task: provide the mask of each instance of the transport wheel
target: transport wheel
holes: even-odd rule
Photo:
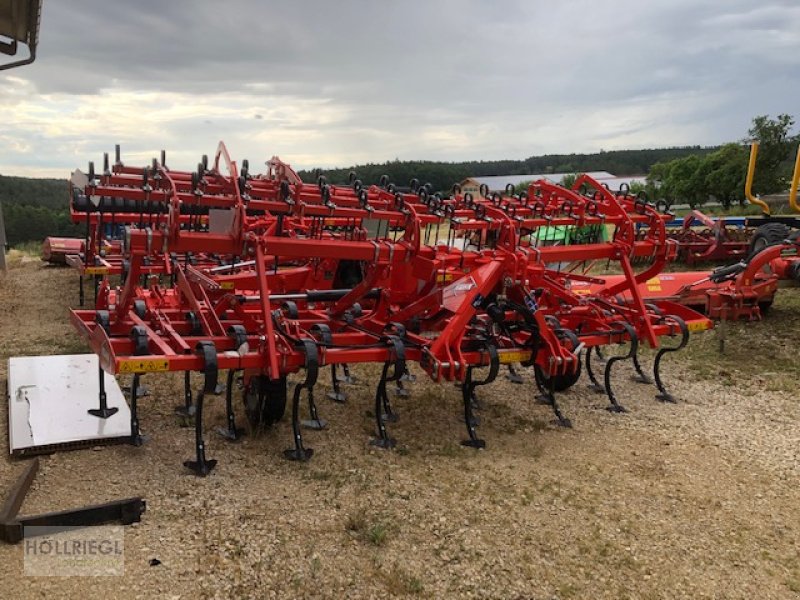
[[[285,411],[287,396],[287,382],[285,376],[276,380],[271,380],[265,375],[252,376],[244,390],[244,402],[246,415],[249,423],[255,429],[271,426],[282,419]]]
[[[750,244],[749,258],[751,258],[767,247],[781,243],[789,237],[790,229],[787,225],[781,223],[768,223],[757,227]]]

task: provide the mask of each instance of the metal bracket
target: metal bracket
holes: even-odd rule
[[[39,458],[34,458],[11,489],[0,513],[0,540],[14,544],[26,537],[26,527],[45,526],[51,529],[92,526],[113,521],[118,521],[125,525],[140,521],[146,509],[146,502],[140,497],[135,497],[73,509],[28,516],[19,516],[18,512],[34,480],[39,468]]]

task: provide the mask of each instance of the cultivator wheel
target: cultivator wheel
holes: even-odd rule
[[[285,412],[287,400],[287,380],[285,376],[275,380],[271,380],[265,375],[253,375],[244,387],[243,394],[245,413],[248,422],[252,430],[258,432],[273,425],[282,420]]]

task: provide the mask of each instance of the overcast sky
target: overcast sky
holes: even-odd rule
[[[522,158],[537,154],[720,143],[743,138],[754,115],[787,112],[800,118],[800,2],[796,0],[562,0],[558,3],[533,0],[296,0],[285,2],[242,0],[207,2],[172,0],[44,0],[38,59],[33,65],[0,73],[0,174],[63,177],[121,143],[125,163],[144,165],[164,147],[168,165],[189,170],[224,139],[234,159],[250,158],[251,171],[275,154],[298,168],[341,166],[398,159],[448,160]]]

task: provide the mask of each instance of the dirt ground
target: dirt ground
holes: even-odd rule
[[[531,375],[522,386],[502,380],[483,390],[480,433],[488,447],[480,452],[458,445],[464,434],[458,390],[426,383],[421,373],[410,397],[394,400],[402,420],[390,426],[399,448],[387,452],[367,445],[374,428],[370,412],[377,375],[375,368],[354,368],[359,384],[347,387],[348,403],[342,406],[323,399],[327,381],[318,387],[318,404],[329,430],[304,434],[315,455],[308,464],[287,463],[280,454],[292,441],[286,420],[259,437],[232,444],[215,435],[212,428],[223,424],[224,398],[210,397],[206,439],[208,455],[220,463],[205,480],[191,475],[181,463],[192,456],[193,429],[183,427],[172,411],[182,400],[180,375],[146,376],[152,394],[141,402],[141,426],[151,441],[140,449],[126,445],[47,456],[22,512],[48,511],[142,494],[148,503],[142,522],[125,529],[125,576],[100,578],[24,577],[21,546],[0,545],[0,578],[3,598],[79,597],[84,598],[364,598],[393,596],[501,598],[790,598],[800,596],[800,415],[796,345],[800,321],[800,289],[782,290],[767,320],[725,327],[726,355],[717,355],[718,331],[696,335],[685,354],[664,358],[664,379],[681,401],[675,406],[654,401],[655,387],[632,383],[627,364],[614,371],[618,396],[631,411],[621,416],[604,411],[605,398],[589,391],[583,379],[560,399],[575,428],[567,431],[553,425],[548,408],[534,403]],[[71,272],[17,260],[0,282],[0,379],[6,380],[7,356],[80,352],[84,347],[68,326],[67,307],[77,302],[77,277]],[[24,460],[0,459],[0,481],[6,489],[22,470]],[[0,432],[7,429],[7,404],[0,411]]]

